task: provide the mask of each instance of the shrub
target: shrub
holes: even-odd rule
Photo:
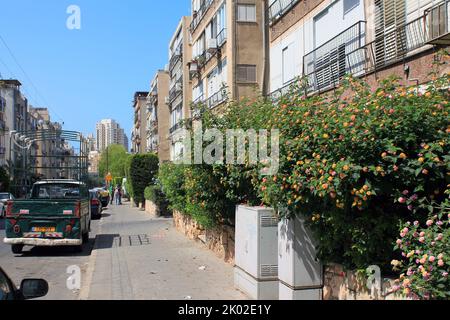
[[[136,204],[144,202],[144,194],[145,188],[149,185],[153,183],[158,170],[159,160],[156,154],[136,154],[131,157],[129,171],[129,175],[133,198]]]
[[[450,280],[449,276],[450,264],[450,251],[449,247],[450,235],[450,203],[447,199],[443,204],[435,206],[436,214],[431,213],[426,223],[422,224],[418,221],[408,222],[402,226],[395,250],[401,251],[402,255],[401,261],[393,260],[392,263],[394,270],[402,270],[403,272],[397,282],[399,285],[393,290],[396,291],[402,289],[404,294],[413,299],[437,299],[448,300],[450,297]]]
[[[168,206],[168,202],[166,197],[162,190],[162,189],[159,183],[156,183],[158,184],[148,186],[145,190],[144,195],[145,195],[145,199],[152,202],[156,205],[159,212],[158,216],[159,215],[165,215],[169,213]]]
[[[169,202],[169,208],[180,212],[184,212],[186,205],[186,197],[184,173],[185,167],[184,165],[176,165],[171,163],[161,164],[158,175],[158,179],[162,187],[162,191],[166,196]]]
[[[352,268],[364,268],[372,264],[387,267],[392,257],[392,245],[395,241],[398,223],[414,216],[423,222],[428,212],[425,204],[434,198],[439,204],[445,197],[443,193],[447,184],[447,171],[449,162],[448,121],[448,92],[439,90],[448,86],[448,75],[431,83],[425,94],[418,94],[415,88],[403,88],[396,79],[385,80],[375,92],[370,91],[364,82],[351,78],[347,79],[342,88],[330,97],[318,96],[310,97],[294,94],[281,99],[270,125],[281,130],[281,154],[279,175],[271,177],[261,177],[260,191],[265,203],[276,208],[287,208],[290,213],[305,215],[317,234],[320,256],[325,262],[338,262]],[[408,207],[403,204],[408,201]]]

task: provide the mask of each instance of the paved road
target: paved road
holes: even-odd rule
[[[50,248],[43,248],[25,247],[22,255],[14,255],[11,251],[11,246],[3,244],[3,238],[5,237],[4,220],[0,219],[0,265],[18,286],[23,278],[41,278],[46,279],[49,283],[49,294],[42,300],[73,300],[78,299],[79,291],[74,291],[67,289],[66,281],[70,274],[67,274],[67,268],[74,265],[79,266],[82,272],[85,273],[87,269],[90,255],[95,242],[95,238],[99,225],[99,221],[92,221],[89,244],[84,245],[83,253],[74,253],[70,247]],[[105,215],[109,212],[106,209]]]
[[[0,265],[18,284],[22,278],[29,277],[43,278],[49,281],[50,289],[49,295],[43,299],[62,299],[66,300],[77,299],[101,300],[144,299],[220,299],[224,300],[245,299],[247,298],[233,288],[233,269],[200,244],[189,240],[174,229],[172,219],[152,218],[146,213],[126,204],[122,206],[113,206],[105,211],[102,220],[92,222],[91,240],[85,247],[82,253],[76,254],[65,248],[26,248],[23,255],[13,255],[9,247],[0,242]],[[68,275],[65,270],[72,265],[78,265],[82,271],[82,287],[80,291],[67,290],[66,283]],[[4,237],[3,221],[0,220],[0,240]]]

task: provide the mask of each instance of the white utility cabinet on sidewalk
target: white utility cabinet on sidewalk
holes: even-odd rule
[[[235,271],[234,275],[235,287],[245,293],[251,298],[259,300],[277,300],[279,291],[277,246],[278,242],[278,221],[273,209],[262,207],[258,207],[238,206],[236,210],[235,243]]]
[[[303,218],[297,216],[290,219],[282,219],[278,226],[278,232],[279,236],[278,243],[279,287],[279,300],[321,300],[323,289],[323,266],[316,258],[316,252],[312,234],[310,230],[305,226],[305,222]]]

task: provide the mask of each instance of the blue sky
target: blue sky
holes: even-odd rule
[[[24,0],[10,1],[0,0],[0,33],[18,61],[29,77],[32,83],[26,77],[10,55],[4,45],[0,41],[0,72],[3,78],[17,77],[24,85],[24,93],[35,106],[45,107],[49,104],[54,122],[64,120],[64,129],[77,130],[87,133],[94,132],[96,122],[103,118],[112,118],[118,121],[129,137],[133,119],[132,102],[134,91],[148,91],[151,80],[156,70],[164,67],[168,58],[168,43],[178,23],[181,16],[190,14],[190,0],[159,1],[155,0],[130,0],[126,1],[108,0]],[[81,8],[81,30],[69,30],[66,26],[68,6],[74,4]]]

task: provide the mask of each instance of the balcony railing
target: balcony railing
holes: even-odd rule
[[[211,109],[215,107],[228,99],[227,93],[226,90],[219,90],[219,91],[209,97],[206,102],[206,106]]]
[[[447,0],[440,3],[429,9],[425,13],[425,23],[428,28],[427,31],[428,43],[433,44],[449,44],[450,40],[449,26],[450,22],[449,20],[450,0]]]
[[[270,23],[273,23],[278,20],[286,13],[296,4],[301,0],[276,0],[269,8],[269,17]]]
[[[227,39],[227,29],[225,28],[218,33],[216,38],[217,40],[217,44],[218,48],[221,48],[226,41]]]
[[[193,116],[193,117],[197,117],[200,115],[201,107],[201,106],[205,104],[205,99],[203,94],[202,94],[192,102],[192,107],[191,105]]]
[[[176,81],[172,88],[170,89],[169,94],[169,104],[173,103],[174,100],[182,93],[183,85],[183,81],[182,74]]]
[[[366,34],[365,31],[366,22],[360,21],[355,24],[303,57],[303,69],[308,81],[309,86],[308,91],[317,91],[328,87],[335,84],[347,73],[351,73],[358,69],[363,69],[364,65],[364,58],[357,55],[349,55],[349,53],[353,53],[360,49],[364,46]]]
[[[181,121],[179,122],[174,125],[169,129],[169,133],[172,134],[182,127],[182,123]]]
[[[211,5],[215,0],[205,0],[203,4],[200,6],[199,10],[193,13],[193,17],[190,26],[191,33],[193,33],[196,29],[202,20],[204,16],[210,7]]]

